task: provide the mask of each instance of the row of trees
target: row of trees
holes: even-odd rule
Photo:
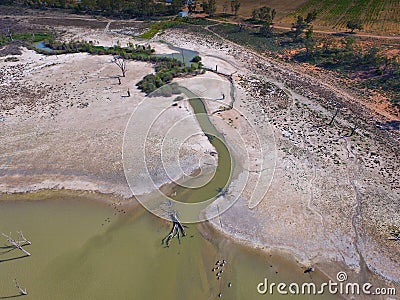
[[[263,25],[260,29],[260,34],[264,35],[265,36],[271,36],[272,34],[272,27],[273,21],[276,15],[276,10],[265,6],[260,8],[252,10],[252,21],[257,23],[261,23]]]
[[[172,0],[171,5],[166,5],[165,1],[143,0],[83,0],[79,1],[61,0],[18,0],[16,1],[9,1],[9,4],[20,5],[35,8],[66,8],[78,11],[101,13],[109,15],[126,15],[132,17],[141,16],[146,17],[177,14],[181,9],[183,4],[182,0]],[[5,0],[0,0],[1,1],[7,1]]]
[[[228,13],[228,9],[229,5],[231,9],[231,13],[236,16],[238,15],[239,10],[241,6],[241,4],[239,0],[226,0],[223,4],[223,13],[226,14]],[[209,0],[207,1],[203,1],[202,5],[203,5],[204,12],[210,15],[210,16],[214,16],[216,12],[217,9],[216,0]],[[196,4],[194,4],[188,7],[190,11],[192,6]]]

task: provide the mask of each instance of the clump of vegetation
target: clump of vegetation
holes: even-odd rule
[[[204,26],[216,24],[217,23],[213,21],[208,19],[202,18],[183,17],[176,19],[178,21],[181,23],[184,23],[194,25],[200,25]]]
[[[108,16],[114,16],[127,18],[138,17],[148,18],[158,16],[174,15],[178,13],[182,6],[182,0],[172,0],[171,5],[166,5],[165,1],[139,0],[132,0],[128,1],[124,0],[85,0],[79,1],[57,0],[48,0],[44,1],[40,0],[20,0],[20,1],[11,4],[15,4],[35,8],[43,9],[48,8],[59,8],[68,9],[74,12],[79,12],[105,15]]]
[[[3,46],[12,42],[22,42],[23,44],[27,44],[39,42],[52,37],[49,33],[40,32],[38,33],[15,33],[15,34],[11,31],[7,32],[9,33],[4,34],[0,34],[0,46]]]
[[[157,22],[153,23],[149,26],[149,30],[144,33],[139,37],[143,38],[148,39],[152,38],[157,34],[162,31],[167,29],[170,28],[178,26],[182,23],[176,19],[177,20],[170,20]]]
[[[308,33],[311,29],[312,31],[311,22],[316,19],[317,14],[316,10],[311,11],[313,12],[309,12],[305,18],[301,15],[297,16],[297,18],[296,22],[292,23],[292,31],[295,40],[300,39],[301,39],[303,34],[307,29]]]
[[[52,38],[44,40],[44,45],[48,48],[52,50],[50,51],[34,47],[30,44],[30,48],[32,48],[36,51],[46,55],[63,54],[71,53],[86,52],[91,54],[102,55],[110,55],[119,56],[125,59],[132,59],[144,61],[148,61],[151,60],[151,55],[156,51],[149,46],[128,44],[128,47],[123,47],[116,45],[112,47],[96,46],[90,41],[76,41],[66,42],[58,41]]]
[[[147,94],[149,94],[153,92],[159,88],[171,82],[174,77],[189,75],[194,76],[205,72],[204,71],[200,62],[198,64],[192,63],[190,67],[179,61],[175,59],[169,59],[157,62],[155,68],[156,74],[150,74],[144,77],[141,81],[137,83],[139,89]]]
[[[174,102],[176,102],[184,100],[184,97],[182,96],[177,96],[174,100]]]
[[[203,26],[215,24],[215,22],[206,19],[198,18],[185,17],[181,18],[175,18],[171,20],[165,20],[152,23],[149,27],[149,30],[144,33],[140,35],[141,38],[150,39],[154,37],[158,33],[170,28],[183,27],[186,25],[201,25]]]
[[[12,56],[13,57],[7,57],[5,60],[5,62],[16,62],[20,60],[16,57]]]
[[[197,55],[198,56],[193,57],[191,61],[191,62],[195,63],[199,63],[201,61],[201,57]]]
[[[252,23],[264,25],[260,28],[260,34],[266,36],[271,36],[272,34],[272,27],[273,21],[276,15],[276,10],[269,7],[264,6],[259,8],[252,11],[252,17],[249,21]]]
[[[363,29],[362,22],[359,20],[349,20],[347,23],[346,27],[352,31],[350,32],[354,32],[354,30],[361,30]]]

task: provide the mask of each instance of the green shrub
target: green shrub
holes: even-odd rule
[[[5,62],[16,62],[20,60],[16,57],[7,57],[5,60]]]
[[[196,56],[192,58],[194,59],[191,60],[191,62],[198,63],[202,60],[200,56]]]

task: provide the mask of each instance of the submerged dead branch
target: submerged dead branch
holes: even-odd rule
[[[181,237],[187,236],[186,235],[186,233],[184,229],[186,226],[181,224],[177,217],[176,213],[172,213],[174,214],[170,214],[171,219],[173,223],[173,226],[171,230],[167,236],[162,240],[162,244],[164,245],[165,243],[166,247],[169,247],[170,241],[176,236],[178,239],[179,243],[181,243]]]
[[[31,245],[31,242],[25,238],[22,232],[23,231],[19,231],[19,239],[21,240],[16,240],[11,237],[11,232],[10,235],[5,235],[7,234],[2,233],[3,236],[7,238],[8,243],[13,247],[20,250],[28,256],[31,256],[31,253],[30,253],[24,249],[23,248],[24,246]]]
[[[14,282],[17,289],[19,290],[21,296],[22,295],[27,295],[28,293],[27,294],[27,289],[22,289],[19,284],[17,280],[18,279],[14,279]]]

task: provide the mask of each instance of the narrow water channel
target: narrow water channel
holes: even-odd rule
[[[174,193],[173,199],[185,203],[197,203],[209,200],[215,197],[226,189],[229,183],[233,168],[233,160],[231,155],[222,135],[215,128],[208,117],[206,108],[202,100],[187,90],[185,92],[189,98],[189,102],[192,107],[199,125],[208,138],[210,142],[214,147],[218,156],[218,164],[213,177],[208,183],[200,187],[194,188],[188,188],[180,186],[174,189]],[[185,183],[186,186],[190,186],[190,181]]]

